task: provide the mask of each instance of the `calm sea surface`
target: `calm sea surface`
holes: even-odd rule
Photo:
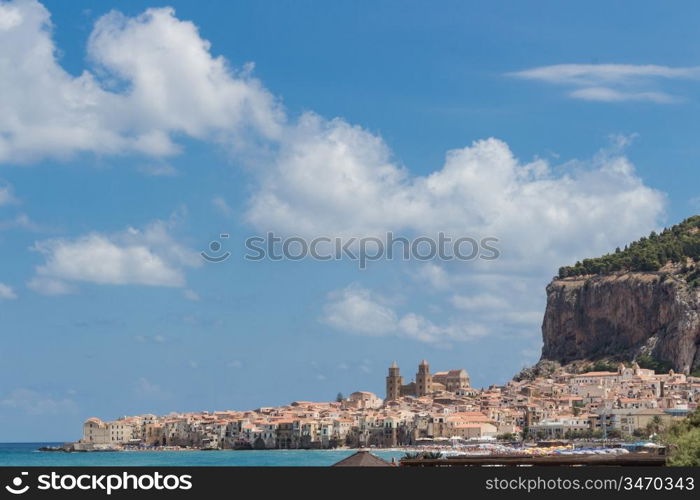
[[[139,451],[74,453],[52,452],[40,452],[36,449],[42,446],[54,446],[62,443],[0,443],[0,466],[176,466],[328,466],[354,453],[354,450],[295,450],[235,451],[231,450],[213,451]],[[387,460],[403,456],[404,452],[387,450],[377,450],[372,452]]]

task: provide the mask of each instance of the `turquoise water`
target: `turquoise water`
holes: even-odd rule
[[[0,443],[0,466],[187,466],[328,466],[354,453],[354,450],[294,450],[236,451],[232,450],[212,451],[138,451],[74,453],[52,452],[40,452],[36,449],[42,446],[55,446],[61,443]],[[403,456],[403,451],[377,450],[372,453],[387,460]]]

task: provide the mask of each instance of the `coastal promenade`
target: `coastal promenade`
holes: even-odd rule
[[[623,455],[599,455],[595,454],[585,455],[560,455],[538,456],[526,456],[522,455],[512,456],[489,455],[485,456],[463,456],[433,459],[415,458],[401,460],[400,465],[404,467],[455,467],[478,466],[610,466],[665,466],[665,456],[657,454],[634,453]]]

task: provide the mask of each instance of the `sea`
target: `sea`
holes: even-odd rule
[[[107,452],[42,452],[37,449],[44,446],[57,446],[63,443],[0,443],[0,466],[43,466],[47,467],[70,466],[248,466],[329,466],[353,454],[356,450],[247,450],[187,451],[129,451]],[[399,459],[405,454],[401,450],[372,450],[372,453],[386,460]]]

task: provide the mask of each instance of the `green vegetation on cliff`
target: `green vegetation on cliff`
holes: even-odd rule
[[[668,262],[684,264],[682,271],[687,282],[693,286],[700,286],[700,268],[695,266],[685,266],[688,257],[694,261],[700,260],[700,215],[696,215],[670,228],[666,228],[659,234],[652,232],[648,237],[644,237],[628,245],[623,249],[617,248],[614,253],[607,254],[597,258],[584,259],[573,266],[564,266],[559,269],[559,278],[587,275],[606,274],[622,271],[658,271]]]
[[[641,368],[654,370],[657,373],[666,373],[673,368],[672,364],[668,362],[661,361],[648,354],[644,354],[637,356],[636,361]]]

